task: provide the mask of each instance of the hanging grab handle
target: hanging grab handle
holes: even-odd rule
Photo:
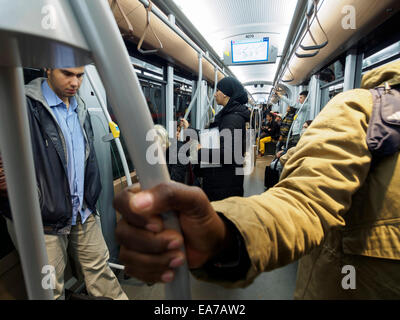
[[[162,49],[163,47],[162,43],[154,31],[150,23],[150,15],[152,7],[152,2],[153,1],[149,0],[149,4],[147,8],[146,9],[147,20],[146,21],[146,26],[142,35],[137,46],[137,50],[143,54],[146,54],[157,53],[159,49]],[[160,48],[158,49],[145,50],[141,49],[142,44],[147,33],[148,29],[150,29],[157,40],[158,40]]]
[[[122,7],[119,2],[119,0],[113,0],[112,5],[111,3],[111,8],[113,8],[115,4],[116,4],[120,12],[123,17],[125,22],[127,23],[128,29],[128,34],[124,34],[121,36],[128,36],[133,38],[134,36],[134,34],[133,27],[125,13]]]
[[[301,44],[299,46],[302,50],[307,51],[309,51],[318,50],[313,53],[309,54],[300,54],[296,52],[295,51],[295,55],[299,58],[308,58],[316,56],[319,52],[319,50],[325,47],[329,42],[328,37],[326,33],[322,27],[318,17],[318,0],[313,0],[313,4],[314,10],[313,12],[316,20],[326,39],[326,41],[320,44],[318,44],[313,35],[310,28],[311,26],[311,16],[308,14],[306,14],[307,24],[307,30],[306,34],[309,33],[312,40],[314,44],[313,46],[305,46]]]
[[[284,79],[280,80],[285,83],[288,83],[294,81],[294,77],[289,67],[289,64],[287,68],[292,78],[289,80],[282,80]]]

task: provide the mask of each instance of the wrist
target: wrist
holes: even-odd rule
[[[214,259],[214,258],[223,254],[228,254],[236,250],[237,245],[236,244],[237,240],[231,222],[220,213],[217,213],[217,224],[219,225],[218,230],[220,230],[220,234],[218,237],[214,247],[213,253],[210,259]]]

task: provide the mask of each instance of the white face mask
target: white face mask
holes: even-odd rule
[[[302,136],[307,129],[306,128],[302,128],[301,133],[300,131],[300,136]]]

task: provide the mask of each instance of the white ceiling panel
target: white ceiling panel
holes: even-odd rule
[[[298,0],[174,0],[177,5],[214,49],[222,58],[223,51],[226,43],[233,37],[240,35],[253,34],[266,34],[270,39],[270,43],[278,48],[278,55],[281,54],[296,5]],[[253,81],[273,81],[279,60],[274,64],[265,64],[245,66],[231,66],[230,68],[237,78],[243,83]]]

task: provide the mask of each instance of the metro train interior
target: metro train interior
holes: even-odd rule
[[[254,168],[244,179],[244,198],[266,192],[264,169],[275,159],[277,142],[273,139],[260,154],[259,138],[266,108],[275,115],[285,116],[288,105],[280,96],[294,102],[301,92],[307,91],[309,108],[303,121],[314,120],[333,97],[349,90],[360,88],[363,74],[400,59],[400,33],[398,29],[400,2],[396,0],[122,0],[98,0],[99,6],[109,11],[101,29],[90,25],[96,17],[85,18],[90,9],[77,11],[77,4],[91,1],[22,0],[0,0],[0,85],[1,131],[0,148],[2,155],[20,142],[5,123],[12,121],[12,109],[5,107],[12,97],[14,83],[8,77],[12,69],[19,73],[24,85],[39,77],[46,77],[45,68],[69,68],[85,65],[85,74],[78,93],[88,108],[94,135],[94,142],[102,188],[96,207],[100,215],[101,230],[109,252],[109,265],[130,300],[166,299],[165,284],[143,282],[124,273],[124,267],[119,259],[120,247],[115,238],[115,229],[121,215],[112,207],[115,195],[133,183],[144,181],[151,174],[138,163],[146,156],[132,141],[146,141],[139,121],[125,121],[116,100],[123,102],[125,109],[140,117],[139,111],[151,116],[152,124],[164,126],[171,138],[175,138],[177,127],[183,117],[196,130],[207,129],[221,110],[215,99],[216,84],[225,77],[232,77],[238,80],[246,90],[251,118],[246,127],[254,132],[249,151]],[[192,298],[218,300],[292,300],[294,294],[298,264],[294,262],[278,269],[263,273],[247,288],[229,289],[190,278]],[[32,252],[29,258],[16,248],[9,234],[5,218],[0,216],[0,300],[15,300],[44,298],[28,286],[30,279],[27,272],[38,260],[27,260],[41,254]],[[30,188],[29,177],[14,175],[10,156],[5,165],[12,211],[19,211],[14,202],[31,203],[27,194],[36,192],[35,183]],[[74,269],[73,263],[68,262],[64,275],[66,299],[87,295],[84,279]],[[130,60],[131,70],[123,70],[117,63],[111,64],[118,50],[102,30],[118,27],[118,35]],[[118,93],[109,94],[115,89],[129,88],[125,71],[137,79],[132,87],[137,100],[124,100],[129,96]],[[37,227],[33,219],[19,219],[17,233]],[[14,157],[27,158],[27,171],[34,166],[22,148]]]

